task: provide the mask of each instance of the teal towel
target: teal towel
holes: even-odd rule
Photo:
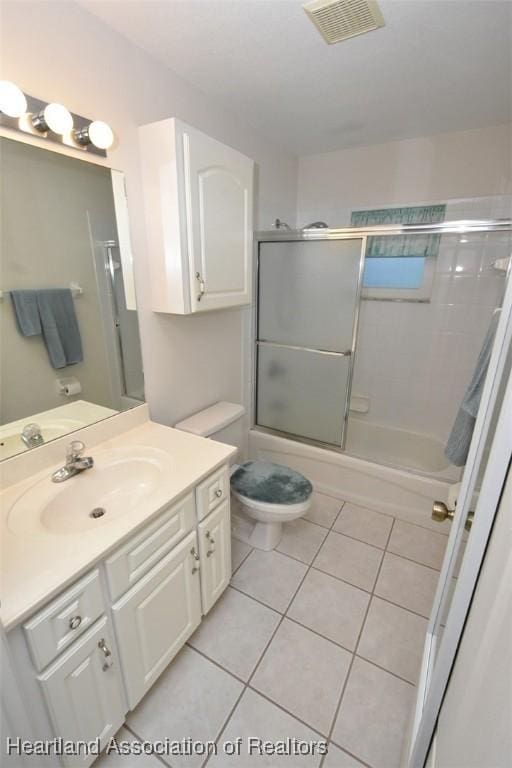
[[[445,450],[445,455],[452,464],[460,467],[465,465],[469,451],[480,403],[482,393],[487,373],[500,313],[496,312],[493,316],[479,355],[472,378],[465,393],[450,434]]]
[[[70,289],[48,289],[37,291],[37,302],[43,336],[52,366],[57,369],[81,362],[83,358],[83,354],[81,338],[73,301],[73,297]]]
[[[21,334],[26,337],[40,335],[42,331],[37,300],[37,292],[34,290],[14,290],[10,292],[17,324]]]

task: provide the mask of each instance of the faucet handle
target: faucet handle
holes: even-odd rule
[[[85,449],[85,445],[82,441],[78,440],[74,440],[68,445],[67,449],[66,456],[68,460],[74,460],[79,458]]]
[[[22,431],[22,435],[29,439],[36,438],[41,436],[41,430],[40,426],[36,423],[29,423],[23,427]]]

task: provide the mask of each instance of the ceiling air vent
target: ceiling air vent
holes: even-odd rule
[[[345,39],[371,31],[383,26],[385,23],[379,8],[375,0],[314,0],[303,5],[304,10],[313,22],[327,43],[331,44],[339,42]]]

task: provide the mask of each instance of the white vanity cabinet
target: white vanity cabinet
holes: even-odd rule
[[[229,469],[226,463],[212,472],[195,487],[173,501],[101,560],[91,563],[91,569],[9,633],[8,639],[16,664],[20,687],[36,713],[39,732],[72,741],[98,741],[101,749],[122,725],[127,711],[134,708],[186,642],[227,586],[231,575]],[[86,767],[92,763],[94,755],[62,756],[62,765]]]
[[[207,613],[228,585],[231,577],[231,537],[229,501],[224,501],[218,508],[201,521],[198,527],[199,548],[201,569],[201,593],[203,614]]]
[[[129,706],[132,710],[201,622],[201,599],[197,536],[195,529],[112,607],[113,619],[117,636]]]
[[[90,630],[85,633],[38,678],[45,697],[56,734],[67,740],[92,742],[98,738],[101,749],[105,747],[108,740],[113,737],[124,721],[126,710],[118,661],[115,655],[115,647],[107,618],[103,617]],[[65,766],[87,765],[93,760],[82,756],[64,755],[63,760]]]
[[[178,314],[187,314],[251,304],[253,229],[253,160],[177,119],[173,118],[140,127],[144,195],[154,311]]]

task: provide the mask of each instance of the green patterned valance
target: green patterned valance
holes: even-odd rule
[[[444,221],[446,205],[441,205],[406,207],[371,210],[355,211],[351,213],[351,225],[357,227],[399,224],[428,224]],[[366,257],[428,257],[437,256],[441,234],[418,234],[416,235],[381,236],[368,237]]]

